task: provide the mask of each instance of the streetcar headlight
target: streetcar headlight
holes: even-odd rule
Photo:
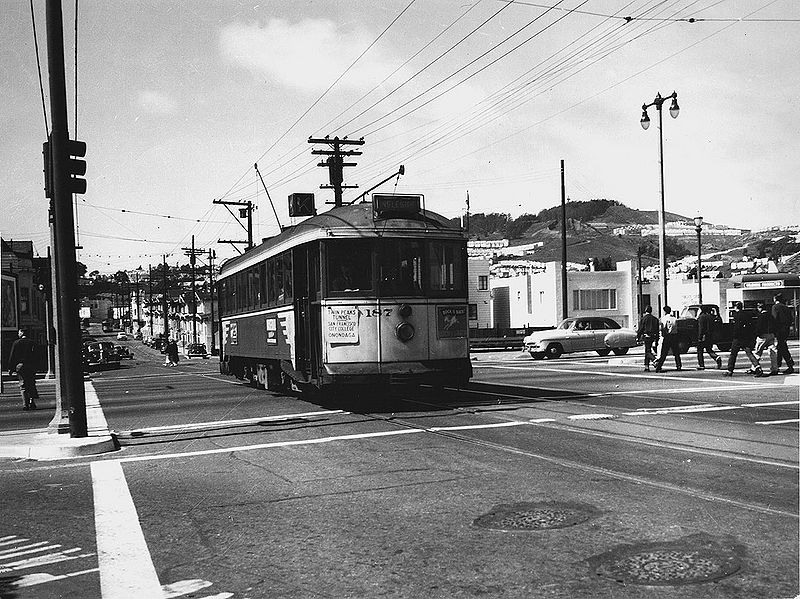
[[[404,318],[408,318],[412,313],[412,309],[410,305],[406,304],[402,304],[398,310],[399,315]]]
[[[398,339],[403,342],[406,342],[410,340],[414,337],[415,331],[414,326],[407,322],[401,322],[396,326],[395,333]]]

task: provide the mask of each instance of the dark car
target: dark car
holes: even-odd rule
[[[116,351],[113,343],[109,342],[91,342],[84,345],[84,353],[86,365],[91,368],[95,368],[99,369],[106,368],[118,368],[120,365],[120,358]]]
[[[201,343],[194,343],[186,345],[185,354],[187,358],[196,357],[200,357],[206,359],[209,357],[205,344]]]

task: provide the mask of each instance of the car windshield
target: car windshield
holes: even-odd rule
[[[557,329],[564,330],[570,329],[574,321],[574,319],[565,319],[565,320],[561,322],[557,328]]]

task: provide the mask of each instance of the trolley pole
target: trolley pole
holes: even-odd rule
[[[152,266],[148,263],[148,302],[149,324],[149,335],[151,339],[153,335],[153,315],[152,292]]]
[[[58,357],[63,378],[62,398],[69,410],[70,437],[84,437],[88,436],[82,361],[78,300],[73,208],[72,204],[71,171],[64,60],[63,26],[60,0],[46,0],[46,20],[51,117],[52,129],[50,133],[49,147],[51,152],[52,188],[56,247],[55,248],[58,286],[59,344]]]
[[[165,342],[169,339],[169,330],[168,297],[167,268],[166,255],[163,255],[163,289],[162,298],[163,320],[163,335]]]
[[[215,321],[214,298],[213,262],[215,257],[215,252],[209,248],[208,252],[209,270],[210,310],[211,308],[210,317],[211,326],[210,337],[210,352],[213,357],[215,351],[215,338],[214,329]]]
[[[195,237],[193,234],[191,248],[182,248],[189,257],[191,274],[191,303],[192,325],[192,343],[197,343],[197,332],[196,328],[197,310],[197,305],[196,284],[195,280],[196,276],[195,272],[196,258],[197,255],[205,253],[205,249],[197,249],[195,246]]]

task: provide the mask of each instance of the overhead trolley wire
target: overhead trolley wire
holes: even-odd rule
[[[417,0],[411,0],[406,6],[366,48],[358,56],[328,87],[293,123],[285,132],[278,137],[268,149],[264,151],[260,157],[255,162],[259,162],[304,118],[359,61],[414,4]],[[248,168],[234,184],[231,188],[232,190],[246,175],[250,169]],[[228,192],[222,196],[226,197]]]
[[[49,126],[47,116],[45,95],[43,87],[43,81],[38,42],[38,38],[36,30],[35,15],[33,0],[30,0],[30,6],[33,36],[39,83],[46,134],[46,136],[49,136]]]

